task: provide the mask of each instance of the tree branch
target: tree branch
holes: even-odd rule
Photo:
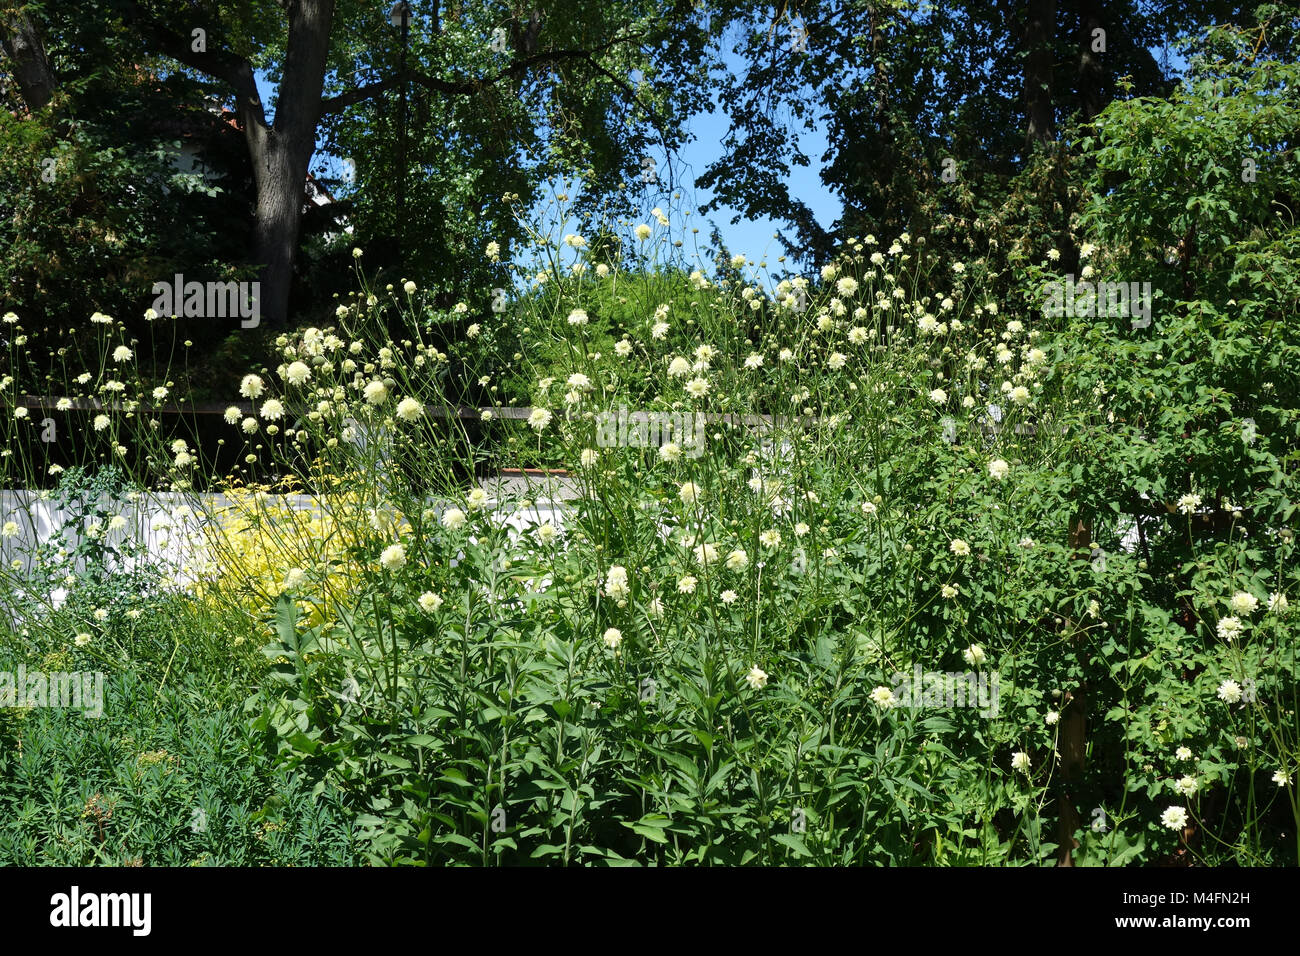
[[[169,58],[227,84],[236,95],[236,106],[240,120],[246,128],[259,127],[266,130],[267,125],[264,108],[258,92],[251,63],[245,58],[223,50],[194,51],[190,39],[154,21],[141,11],[137,3],[129,2],[125,6],[125,19],[140,32],[148,45]]]
[[[460,77],[450,80],[434,77],[420,71],[408,69],[408,79],[432,91],[448,95],[470,95],[491,87],[506,79],[518,79],[535,66],[566,60],[581,60],[589,63],[607,76],[613,76],[595,62],[594,57],[620,44],[641,39],[641,34],[616,38],[602,45],[589,49],[572,50],[568,49],[543,51],[524,58],[486,77]],[[380,95],[394,88],[399,81],[395,78],[353,89],[321,101],[321,116],[335,112]]]

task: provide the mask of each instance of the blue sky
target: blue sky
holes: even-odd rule
[[[696,138],[680,154],[681,171],[684,177],[683,194],[696,207],[714,198],[712,191],[694,187],[694,179],[723,154],[721,144],[728,131],[728,123],[724,113],[698,114],[689,121],[689,128]],[[814,213],[820,225],[828,228],[840,215],[842,204],[822,183],[820,177],[820,158],[828,147],[825,135],[818,129],[812,133],[801,132],[801,148],[813,162],[807,167],[792,166],[785,180],[791,196],[803,201]],[[781,223],[766,219],[748,220],[743,217],[734,225],[730,221],[738,212],[726,206],[709,215],[709,221],[717,224],[724,239],[733,252],[742,252],[755,261],[768,252],[772,263],[782,250],[781,244],[773,238],[773,233],[782,227]]]

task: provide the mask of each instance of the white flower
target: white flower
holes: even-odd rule
[[[260,414],[263,418],[273,421],[282,418],[286,412],[281,402],[275,399],[268,399],[261,407]]]
[[[286,573],[283,580],[283,587],[287,590],[293,590],[297,588],[304,582],[306,575],[302,569],[298,568],[291,568]]]
[[[1194,755],[1191,750],[1185,746],[1179,746],[1175,752],[1175,758],[1180,761],[1190,760]]]
[[[882,709],[887,710],[897,705],[897,699],[890,688],[883,686],[878,686],[872,690],[870,696],[871,700]]]
[[[1027,537],[1022,537],[1018,543],[1020,548],[1028,550],[1036,546],[1033,538]]]
[[[833,352],[829,357],[827,363],[828,367],[832,370],[839,370],[843,368],[847,361],[847,356],[838,352]]]
[[[625,568],[614,564],[609,570],[606,577],[605,588],[605,594],[615,601],[625,601],[630,595],[630,590],[628,574]]]
[[[109,427],[111,423],[109,417],[106,415],[101,414],[94,417],[92,424],[95,431],[102,431]]]
[[[1280,787],[1285,787],[1290,781],[1290,776],[1284,769],[1279,769],[1273,774],[1271,779],[1273,783]]]
[[[285,378],[291,384],[296,386],[305,383],[311,377],[311,371],[308,365],[300,361],[295,361],[288,366],[285,372]]]
[[[1188,818],[1187,812],[1184,807],[1174,806],[1170,806],[1161,815],[1160,821],[1164,826],[1174,830],[1181,830],[1185,828]]]
[[[634,230],[635,235],[639,240],[644,241],[648,240],[652,233],[651,227],[647,224],[642,223],[637,225]]]
[[[535,408],[531,413],[528,419],[529,426],[539,432],[545,429],[552,419],[552,414],[548,409],[542,408]]]
[[[467,519],[465,513],[458,508],[452,507],[445,511],[440,520],[441,525],[449,530],[456,531],[463,527],[466,523]]]
[[[730,570],[737,571],[742,570],[748,566],[749,561],[747,553],[742,549],[737,549],[730,552],[726,560],[726,567]]]
[[[775,529],[767,529],[760,533],[759,539],[761,544],[766,548],[773,549],[779,547],[782,539],[779,531]]]
[[[1289,607],[1287,598],[1285,594],[1280,592],[1273,592],[1270,596],[1268,604],[1268,612],[1280,617],[1284,616],[1288,613]]]
[[[242,430],[247,434],[253,434],[258,430],[259,424],[256,418],[252,417],[247,417],[242,421],[241,426]]]
[[[1218,686],[1217,693],[1217,697],[1230,705],[1236,703],[1241,699],[1242,694],[1240,685],[1236,681],[1230,680],[1225,680]]]
[[[1202,502],[1201,495],[1194,493],[1189,493],[1182,496],[1178,499],[1177,506],[1179,511],[1185,515],[1193,515]]]
[[[420,608],[427,613],[431,613],[436,612],[443,603],[443,599],[435,593],[426,591],[419,596],[418,601]]]
[[[622,641],[623,636],[620,630],[611,626],[603,633],[603,642],[612,650],[616,650]]]
[[[664,321],[658,321],[652,325],[651,332],[651,338],[657,340],[661,340],[665,339],[669,330],[669,324]]]
[[[1026,753],[1021,751],[1013,752],[1011,763],[1012,769],[1018,771],[1028,773],[1030,768],[1030,756]]]
[[[240,389],[240,394],[244,397],[251,399],[256,399],[264,392],[264,384],[261,378],[255,375],[245,375],[241,382]]]
[[[707,565],[712,563],[717,560],[718,554],[716,546],[710,543],[703,543],[695,547],[694,552],[696,561],[702,565]]]
[[[1013,387],[1009,394],[1011,401],[1016,404],[1023,404],[1030,399],[1030,393],[1027,387],[1023,385]]]
[[[1255,595],[1245,591],[1237,591],[1232,596],[1229,602],[1231,608],[1235,615],[1249,616],[1257,609],[1259,602]]]
[[[229,406],[225,411],[223,418],[228,424],[233,425],[237,424],[240,420],[242,414],[240,410],[237,406]]]
[[[617,356],[621,358],[625,358],[632,352],[633,348],[631,342],[626,339],[622,339],[614,345],[614,351]]]
[[[1186,797],[1192,796],[1197,790],[1199,786],[1198,782],[1195,776],[1189,775],[1185,775],[1172,784],[1173,788],[1182,795]]]
[[[366,385],[363,391],[364,398],[372,404],[377,405],[383,404],[386,400],[388,396],[388,390],[384,382],[377,380],[373,380]]]
[[[580,463],[583,467],[588,468],[594,467],[597,463],[598,459],[598,452],[594,449],[587,448],[582,450],[580,454]]]
[[[971,552],[969,544],[964,539],[956,538],[951,541],[949,547],[951,552],[955,555],[960,557],[969,556]]]
[[[1005,478],[1009,472],[1010,467],[1006,461],[1001,459],[995,459],[989,463],[988,468],[989,475],[996,480],[1001,480]]]
[[[588,315],[584,310],[575,308],[569,314],[567,320],[569,325],[574,326],[579,326],[588,324]]]
[[[1242,632],[1244,628],[1243,622],[1237,616],[1227,616],[1222,618],[1217,622],[1216,629],[1218,637],[1228,642],[1233,642]]]
[[[669,376],[677,378],[685,377],[691,370],[690,362],[685,358],[678,356],[673,359],[669,364],[668,371]]]
[[[85,632],[81,632],[76,635],[73,642],[79,647],[87,645],[91,642],[92,638],[90,634]]]
[[[876,504],[871,501],[864,501],[859,508],[864,516],[870,516],[876,514],[878,509]]]
[[[679,497],[682,502],[688,505],[692,504],[699,500],[703,493],[701,488],[693,482],[684,482],[679,489]]]
[[[112,357],[115,362],[124,362],[128,361],[132,358],[133,354],[130,348],[124,345],[119,345],[112,354]]]
[[[467,496],[467,505],[473,510],[477,510],[486,507],[489,503],[490,499],[486,491],[482,488],[476,487],[469,492]]]
[[[1045,716],[1045,723],[1050,726],[1058,723],[1060,718],[1059,712],[1055,711],[1049,711]]]
[[[407,561],[404,547],[400,544],[393,544],[383,550],[380,559],[380,563],[383,568],[391,571],[398,570],[405,566]]]
[[[720,594],[720,598],[724,604],[731,605],[739,598],[735,590],[727,589]]]
[[[424,411],[422,404],[414,398],[406,397],[399,402],[396,408],[396,413],[397,417],[405,421],[413,421],[420,418]]]
[[[852,295],[858,291],[859,285],[857,281],[851,277],[842,277],[836,283],[837,292],[841,295],[847,296]]]
[[[751,667],[750,671],[746,674],[746,679],[752,689],[757,690],[762,689],[766,684],[768,679],[768,675],[755,665]]]
[[[930,401],[936,404],[945,404],[948,400],[948,395],[942,388],[935,388],[929,392],[929,397]]]
[[[953,599],[958,595],[959,591],[957,586],[949,584],[944,584],[940,590],[941,596],[946,599]]]
[[[678,580],[677,585],[677,590],[683,594],[692,594],[696,590],[697,580],[693,575],[685,575]]]
[[[684,387],[688,394],[697,399],[705,396],[709,390],[709,383],[707,379],[702,377],[696,377],[687,382]]]
[[[963,657],[966,662],[973,666],[978,666],[984,663],[986,659],[986,654],[982,647],[978,645],[972,644],[963,652]]]

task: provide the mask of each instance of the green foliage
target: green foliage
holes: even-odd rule
[[[0,861],[16,866],[340,866],[357,862],[349,817],[333,791],[312,789],[306,781],[279,775],[264,755],[258,738],[222,685],[191,679],[159,690],[155,675],[127,669],[104,678],[105,713],[98,720],[73,711],[44,708],[0,710]],[[47,670],[66,669],[67,660],[46,659]],[[12,670],[13,660],[0,653],[0,669]]]

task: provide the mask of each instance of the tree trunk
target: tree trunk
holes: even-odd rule
[[[1100,3],[1096,0],[1083,0],[1080,15],[1080,49],[1077,76],[1077,88],[1082,120],[1088,122],[1095,118],[1104,107],[1101,87],[1104,74],[1102,63],[1103,53],[1093,51],[1093,31],[1102,28]]]
[[[1027,139],[1030,145],[1051,143],[1055,138],[1054,111],[1052,96],[1056,7],[1055,0],[1029,0],[1024,40],[1026,56],[1024,91],[1027,121]]]
[[[270,326],[282,326],[287,320],[289,299],[302,210],[304,185],[310,153],[302,157],[302,151],[271,133],[259,154],[254,156],[257,190],[254,233],[254,260],[260,264],[260,315]]]
[[[31,112],[37,112],[48,103],[53,95],[55,83],[45,50],[33,23],[24,8],[9,14],[2,22],[3,32],[0,36],[0,45],[13,64],[13,75],[24,101]]]
[[[243,125],[251,156],[257,193],[254,236],[254,259],[261,267],[260,316],[274,327],[287,322],[290,290],[304,202],[304,191],[319,119],[335,0],[297,0],[289,5],[289,33],[274,125],[269,129],[253,115]]]

